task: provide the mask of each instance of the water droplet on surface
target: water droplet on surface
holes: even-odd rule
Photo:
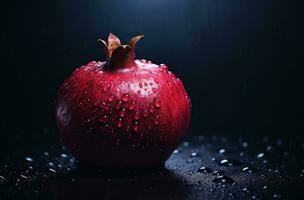
[[[223,173],[223,171],[220,171],[216,170],[212,172],[212,175],[217,176],[224,174]]]
[[[25,157],[26,161],[31,162],[33,162],[33,159],[30,157],[26,157],[26,159]]]
[[[268,186],[266,184],[264,187],[263,185],[263,190],[267,190],[268,188]]]
[[[282,198],[281,197],[281,195],[279,194],[273,194],[273,198],[276,199]]]
[[[200,167],[197,171],[200,173],[211,173],[212,171],[212,169],[207,167]]]
[[[257,172],[257,169],[249,166],[245,167],[240,171],[247,173],[252,173]]]
[[[242,148],[243,146],[244,148],[248,147],[248,143],[247,142],[243,142],[242,144]]]
[[[245,187],[241,190],[244,192],[249,192],[248,188]]]
[[[227,185],[231,185],[235,183],[235,181],[231,178],[229,176],[225,176],[221,175],[216,177],[213,179],[213,182]]]
[[[61,154],[62,159],[63,158],[67,158],[68,156],[65,154]]]
[[[106,92],[110,89],[111,85],[111,83],[107,83],[103,88],[103,91]]]
[[[192,152],[191,155],[191,157],[196,157],[200,155],[196,152]]]
[[[223,154],[227,151],[225,149],[221,149],[218,151],[220,154]]]
[[[125,115],[125,109],[124,108],[120,111],[119,115],[122,119]]]
[[[220,161],[219,164],[223,166],[238,166],[243,163],[240,163],[242,162],[233,159],[224,159]]]
[[[259,153],[257,156],[257,158],[260,158],[264,157],[264,153]]]
[[[155,97],[154,102],[155,107],[160,108],[160,99],[156,98]]]
[[[49,168],[49,172],[50,171],[54,173],[56,173],[56,170],[52,169],[53,168]]]
[[[176,148],[173,152],[173,154],[177,154],[181,152],[177,149]]]

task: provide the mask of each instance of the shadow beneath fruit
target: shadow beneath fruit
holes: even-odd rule
[[[172,172],[163,168],[161,169],[131,170],[122,171],[98,170],[80,169],[62,172],[52,177],[46,179],[43,184],[44,197],[47,199],[56,199],[60,200],[73,199],[75,200],[80,199],[127,199],[131,198],[134,199],[186,199],[186,194],[185,187],[181,178],[177,176]]]

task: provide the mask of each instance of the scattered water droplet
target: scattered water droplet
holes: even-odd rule
[[[248,188],[245,187],[241,190],[244,192],[249,192]]]
[[[129,100],[129,95],[130,94],[126,93],[124,94],[123,94],[121,99],[122,99],[123,102],[128,102]]]
[[[61,154],[62,159],[63,158],[67,158],[68,156],[65,154]]]
[[[224,159],[220,161],[219,164],[223,166],[238,166],[243,163],[240,163],[242,162],[233,159]]]
[[[212,172],[212,175],[217,176],[224,174],[223,173],[223,171],[220,171],[216,170]]]
[[[223,154],[227,151],[225,149],[221,149],[218,151],[220,154]]]
[[[281,198],[281,195],[279,194],[273,194],[273,198],[277,199]]]
[[[56,170],[52,169],[53,168],[49,168],[49,172],[50,171],[54,173],[56,173]]]
[[[247,142],[243,142],[242,144],[242,148],[243,146],[244,148],[248,147],[248,143]]]
[[[196,152],[192,152],[191,155],[191,157],[196,157],[200,155]]]
[[[212,169],[207,167],[200,167],[197,171],[200,173],[211,173],[212,171]]]
[[[267,190],[268,188],[268,186],[266,184],[264,187],[263,185],[263,190]]]
[[[257,156],[257,158],[260,158],[264,157],[264,153],[259,153]]]
[[[154,113],[154,109],[152,105],[151,104],[149,111],[151,112],[149,113]]]
[[[245,167],[242,169],[242,172],[248,173],[252,173],[257,172],[257,169],[249,166]]]
[[[173,152],[173,154],[177,154],[181,152],[177,149],[176,148]]]
[[[213,179],[213,182],[227,185],[231,185],[235,183],[235,181],[231,178],[229,176],[225,176],[221,175],[216,177]]]
[[[33,159],[30,157],[26,157],[26,159],[25,157],[26,161],[31,162],[33,162]]]

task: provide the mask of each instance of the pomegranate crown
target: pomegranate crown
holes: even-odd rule
[[[104,40],[100,39],[96,40],[101,43],[104,48],[106,53],[107,63],[109,67],[113,69],[117,67],[130,67],[134,65],[135,65],[134,60],[135,55],[134,53],[135,47],[138,41],[143,37],[145,36],[141,35],[133,37],[132,37],[127,45],[122,45],[119,38],[114,35],[115,34],[109,33],[108,40],[107,44]]]

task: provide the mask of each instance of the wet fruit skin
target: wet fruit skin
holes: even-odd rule
[[[108,56],[108,62],[91,62],[86,65],[75,70],[69,78],[65,80],[58,92],[56,100],[56,119],[61,138],[78,161],[87,165],[108,168],[146,168],[162,166],[172,152],[180,143],[188,128],[191,116],[191,102],[180,79],[176,78],[172,72],[168,71],[168,67],[163,64],[157,65],[145,60],[134,60],[134,48],[121,56],[115,57],[113,52],[112,57]],[[120,63],[117,65],[109,65],[110,59],[118,59],[114,63]],[[109,37],[117,38],[111,33]],[[111,42],[109,38],[109,47]]]

